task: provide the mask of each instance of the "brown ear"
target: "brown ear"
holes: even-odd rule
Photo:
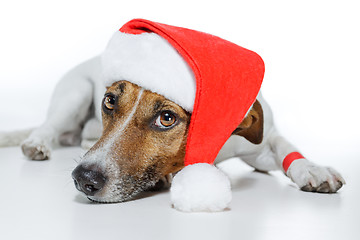
[[[242,136],[252,143],[256,144],[260,144],[262,142],[263,138],[263,113],[262,108],[260,103],[256,100],[251,109],[247,115],[241,123],[234,131],[232,134]]]

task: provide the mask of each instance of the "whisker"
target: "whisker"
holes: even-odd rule
[[[73,171],[75,169],[73,168],[69,168],[67,169],[63,169],[62,172],[64,172],[68,173]]]
[[[71,179],[69,179],[64,185],[64,187],[67,187],[71,184],[73,184],[73,180]]]
[[[82,157],[80,156],[76,157],[78,158],[73,158],[73,161],[78,164],[80,164],[78,163],[82,161]]]

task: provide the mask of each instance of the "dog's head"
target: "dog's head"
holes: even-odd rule
[[[85,193],[90,200],[101,202],[119,202],[128,200],[138,193],[154,186],[160,179],[169,174],[181,170],[184,166],[184,161],[188,129],[192,115],[176,104],[162,96],[152,92],[126,81],[118,81],[106,90],[102,105],[103,134],[96,144],[88,151],[72,174],[77,189]],[[233,134],[242,136],[256,144],[262,142],[263,120],[261,106],[257,101],[246,117]]]

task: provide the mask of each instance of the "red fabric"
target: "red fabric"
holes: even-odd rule
[[[119,31],[134,34],[139,34],[145,32],[153,32],[165,38],[182,56],[189,65],[193,71],[196,79],[196,93],[194,106],[188,133],[185,160],[185,165],[188,165],[202,162],[212,164],[220,150],[231,134],[242,121],[247,111],[255,101],[263,79],[264,73],[264,64],[260,56],[253,52],[230,42],[209,34],[184,28],[176,27],[149,21],[142,19],[134,19],[124,25]]]
[[[283,163],[283,168],[285,172],[285,174],[292,163],[294,161],[300,159],[304,159],[303,155],[298,152],[293,152],[289,154],[284,158]]]

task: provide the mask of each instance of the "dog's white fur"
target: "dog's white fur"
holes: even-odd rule
[[[40,127],[34,130],[27,139],[23,142],[22,147],[25,155],[33,159],[43,159],[50,156],[52,144],[60,138],[65,142],[70,142],[74,134],[79,132],[83,124],[85,124],[81,134],[82,138],[82,146],[88,148],[101,136],[102,127],[101,122],[101,112],[100,105],[105,90],[102,79],[100,57],[96,57],[78,66],[65,75],[58,84],[52,98],[46,122]],[[264,137],[262,143],[257,145],[251,143],[242,137],[238,136],[231,136],[219,153],[216,159],[215,164],[232,157],[240,157],[244,162],[258,170],[264,171],[283,170],[282,162],[287,154],[298,150],[284,138],[280,136],[274,125],[271,109],[260,93],[257,98],[262,105],[264,116]],[[345,183],[341,175],[331,168],[319,166],[305,159],[301,159],[293,162],[285,174],[301,188],[306,186],[319,187],[322,183],[327,182],[331,192],[335,192],[341,187],[338,182]],[[92,118],[88,118],[89,111],[92,109],[92,104],[95,111]]]

